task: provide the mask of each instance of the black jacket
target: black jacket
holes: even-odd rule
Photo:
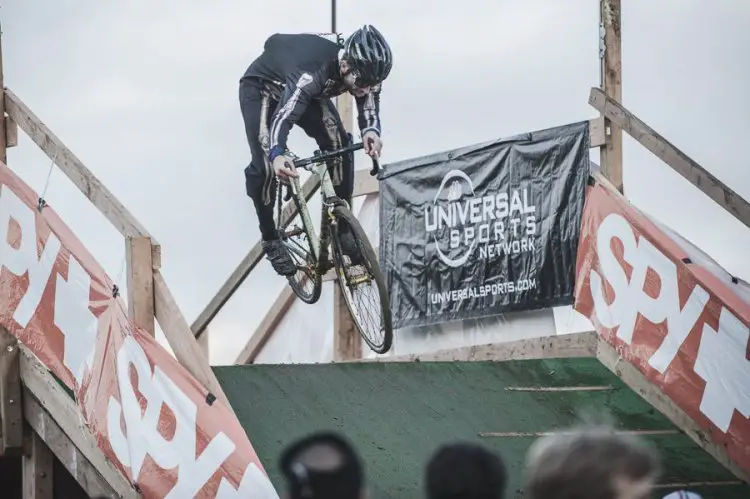
[[[262,54],[250,64],[242,78],[258,78],[266,83],[265,87],[270,90],[279,102],[277,109],[270,124],[270,156],[271,160],[284,152],[289,131],[304,112],[311,100],[335,97],[345,92],[339,69],[338,44],[315,34],[274,34],[267,39]],[[358,124],[362,134],[371,130],[380,135],[381,127],[379,113],[380,85],[372,88],[368,95],[355,98],[358,111]]]

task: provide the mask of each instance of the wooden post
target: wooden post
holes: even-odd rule
[[[2,45],[2,30],[0,26],[0,160],[7,165],[7,157],[6,150],[7,146],[6,135],[5,104],[5,98],[3,70]]]
[[[28,431],[28,449],[23,459],[23,499],[53,499],[53,469],[54,457],[49,448],[36,432],[32,431]]]
[[[125,238],[126,250],[128,301],[128,316],[138,326],[153,336],[155,335],[155,310],[152,257],[152,248],[151,239],[147,237],[137,237],[129,236]]]
[[[333,329],[334,339],[333,344],[334,348],[333,357],[334,361],[357,359],[362,358],[362,340],[347,307],[346,302],[338,282],[335,282],[333,291],[334,313]],[[337,97],[337,107],[347,132],[352,133],[354,123],[353,112],[354,98],[347,92]]]
[[[601,69],[601,85],[606,95],[618,102],[622,102],[622,89],[621,74],[622,70],[621,53],[621,0],[600,0],[600,26],[603,31],[603,48],[600,65]],[[601,148],[601,167],[603,173],[620,192],[624,194],[623,177],[623,137],[621,128],[605,118],[605,126],[609,131],[606,145]]]
[[[0,326],[0,431],[2,438],[0,445],[0,455],[21,455],[23,451],[23,412],[21,396],[22,389],[21,385],[19,351],[17,338],[10,333],[6,328]]]
[[[0,455],[21,455],[23,450],[23,437],[21,389],[17,340],[6,328],[0,326],[0,380],[0,430],[1,434],[0,447]],[[6,143],[6,126],[4,98],[4,84],[2,64],[2,34],[0,29],[0,160],[7,165]]]

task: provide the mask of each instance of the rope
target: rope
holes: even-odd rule
[[[40,213],[47,204],[45,198],[49,185],[51,177],[56,161],[57,155],[59,151],[56,150],[55,154],[51,161],[45,183],[44,188],[41,195],[38,199],[38,203],[37,208]]]
[[[122,260],[120,268],[116,277],[112,292],[115,299],[120,295],[120,290],[122,282],[122,277],[125,270],[127,257],[127,253],[125,249]]]

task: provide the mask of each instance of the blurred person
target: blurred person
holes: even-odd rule
[[[540,438],[530,448],[526,460],[524,494],[530,499],[645,499],[651,497],[656,480],[661,472],[659,454],[648,442],[634,435],[617,433],[610,426],[592,426]]]
[[[317,432],[294,442],[283,451],[280,461],[280,467],[288,485],[288,499],[364,499],[368,496],[365,489],[363,464],[352,444],[344,437],[334,432]]]
[[[477,443],[465,442],[452,442],[440,446],[433,454],[425,467],[425,486],[427,499],[504,499],[507,481],[507,471],[504,463],[500,455]]]

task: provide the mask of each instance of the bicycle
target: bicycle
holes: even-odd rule
[[[300,158],[287,150],[286,155],[292,159],[295,167],[304,169],[319,176],[322,205],[320,229],[318,238],[298,176],[292,177],[289,183],[276,180],[276,223],[284,243],[297,266],[297,274],[287,277],[290,287],[301,300],[309,304],[315,304],[321,296],[323,277],[334,267],[338,282],[347,306],[359,333],[372,351],[382,355],[390,350],[393,339],[392,320],[389,297],[378,259],[364,230],[346,201],[338,197],[335,193],[327,166],[326,161],[363,149],[364,143],[352,143],[350,134],[350,145],[328,152],[315,151],[312,157]],[[353,295],[356,288],[368,285],[374,281],[380,304],[380,325],[372,315],[360,314],[355,306]],[[295,203],[302,226],[282,227],[283,204],[290,199]],[[342,249],[340,234],[348,227],[358,248],[355,255],[345,255]],[[365,331],[368,317],[383,335],[381,342],[374,341]],[[379,161],[372,157],[373,166],[369,174],[376,175],[380,168]],[[298,244],[294,239],[297,235],[307,239],[308,244]],[[287,195],[281,196],[282,185],[287,185]],[[329,258],[329,242],[333,251],[332,262]],[[307,290],[306,284],[311,284],[311,290]],[[289,226],[294,217],[289,217]]]

